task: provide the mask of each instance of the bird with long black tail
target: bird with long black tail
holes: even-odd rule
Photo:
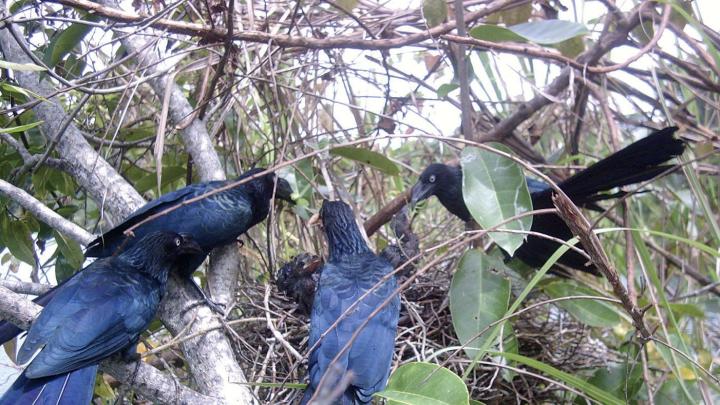
[[[373,394],[385,388],[390,371],[400,307],[400,301],[394,276],[384,278],[394,270],[391,264],[371,251],[359,229],[351,208],[342,201],[324,201],[320,211],[320,219],[326,236],[329,252],[327,260],[323,266],[313,302],[308,346],[312,351],[309,357],[309,383],[300,404],[306,404],[314,402],[348,405],[370,403]]]
[[[677,127],[667,127],[648,136],[595,163],[558,184],[559,188],[578,206],[599,211],[603,210],[595,203],[599,201],[624,196],[623,192],[611,194],[605,193],[614,188],[647,181],[669,170],[675,166],[664,164],[669,160],[683,153],[685,145],[683,141],[674,137]],[[447,210],[464,221],[471,221],[472,217],[464,201],[462,193],[462,171],[460,167],[441,164],[431,164],[422,172],[418,181],[412,188],[411,205],[435,195]],[[541,267],[560,245],[556,241],[530,234],[513,255],[532,267]],[[562,219],[554,214],[534,215],[531,231],[547,235],[562,240],[568,240],[574,236]],[[546,184],[535,180],[527,179],[534,210],[553,208],[552,195],[553,190]],[[599,276],[598,269],[580,253],[570,250],[557,261],[560,265],[593,274]]]
[[[202,247],[188,235],[168,232],[152,232],[144,236],[136,243],[117,255],[97,260],[59,287],[30,328],[17,356],[19,363],[31,362],[0,400],[0,405],[19,404],[52,404],[83,405],[91,402],[98,362],[118,353],[127,361],[139,361],[136,348],[140,335],[148,326],[154,317],[165,291],[169,274],[191,257],[202,253]]]
[[[234,180],[205,182],[191,185],[166,194],[142,206],[122,222],[93,241],[87,246],[86,257],[107,257],[133,247],[143,236],[156,231],[167,231],[192,234],[203,250],[191,257],[179,269],[180,278],[188,281],[208,305],[218,313],[223,310],[207,297],[202,289],[192,280],[192,275],[196,268],[200,266],[212,249],[234,242],[240,236],[267,217],[273,196],[291,202],[292,189],[287,181],[272,174],[258,175],[266,169],[255,168],[246,172]],[[0,321],[0,343],[7,342],[22,331],[14,325],[5,321]],[[45,305],[57,289],[53,289],[33,300],[40,305]],[[236,186],[231,185],[243,179],[251,179],[246,182]],[[228,188],[206,197],[202,195],[221,189]],[[126,235],[126,231],[131,230],[132,235]]]

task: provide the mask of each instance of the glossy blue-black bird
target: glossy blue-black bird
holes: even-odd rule
[[[386,260],[374,254],[364,240],[350,207],[341,201],[324,201],[320,211],[320,218],[328,243],[329,255],[322,269],[312,308],[308,348],[318,345],[309,355],[309,383],[300,404],[309,404],[314,395],[325,403],[331,402],[344,405],[369,403],[373,394],[385,388],[390,371],[400,307],[400,298],[395,292],[397,285],[394,275],[380,284],[381,279],[393,271],[392,265]],[[346,310],[354,306],[339,322],[337,326],[327,332]],[[345,388],[337,398],[327,398],[330,393]],[[352,336],[359,331],[357,337],[353,341]],[[372,289],[368,295],[361,299],[364,294]]]
[[[654,178],[674,166],[663,164],[672,158],[683,154],[684,142],[672,136],[678,127],[666,127],[640,140],[601,160],[561,182],[557,184],[576,205],[598,211],[603,210],[594,203],[602,200],[620,197],[625,193],[606,194],[606,192],[614,188],[642,182]],[[472,217],[465,204],[462,194],[462,172],[460,167],[441,164],[431,164],[422,173],[418,181],[412,188],[411,204],[415,204],[434,195],[448,211],[465,221],[471,221]],[[526,240],[513,255],[532,267],[541,267],[557,249],[561,245],[551,240],[528,234]],[[572,238],[573,234],[561,218],[554,214],[534,215],[531,230],[565,240]],[[528,179],[528,184],[534,210],[554,207],[552,200],[552,190],[546,183]],[[570,250],[556,262],[562,265],[599,276],[598,270],[580,253]]]
[[[33,360],[0,400],[0,405],[13,404],[87,404],[91,402],[98,362],[118,352],[127,360],[137,360],[136,345],[140,335],[148,326],[154,317],[165,290],[169,273],[192,256],[202,252],[201,246],[188,235],[166,232],[153,232],[142,237],[139,242],[117,255],[95,261],[74,277],[57,288],[51,299],[31,326],[17,356],[18,362],[23,363]]]
[[[216,181],[193,184],[166,194],[142,206],[117,226],[106,232],[88,245],[86,252],[86,257],[107,257],[133,246],[146,234],[157,231],[168,231],[191,234],[201,247],[203,251],[193,256],[179,269],[179,273],[190,282],[206,302],[216,311],[221,311],[192,280],[192,273],[205,259],[212,249],[232,242],[249,229],[267,217],[273,195],[277,198],[291,201],[292,189],[287,181],[271,173],[256,177],[243,184],[194,201],[191,200],[240,180],[256,176],[265,169],[255,168],[246,172],[236,179],[225,181]],[[0,342],[8,341],[22,331],[14,325],[3,320],[0,324]],[[167,209],[179,205],[179,208],[152,219],[132,230],[134,236],[126,237],[125,231],[147,219]],[[40,305],[47,303],[54,293],[54,288],[33,301]]]

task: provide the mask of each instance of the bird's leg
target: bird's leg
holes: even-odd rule
[[[224,304],[215,302],[207,296],[202,288],[191,278],[189,280],[191,284],[194,288],[200,295],[202,300],[209,308],[222,316],[225,316]]]
[[[137,345],[138,341],[136,340],[130,344],[123,350],[119,353],[121,360],[128,363],[139,362],[141,357],[139,353],[137,353]]]

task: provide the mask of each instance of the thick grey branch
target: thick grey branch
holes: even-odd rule
[[[16,293],[23,294],[36,295],[41,295],[53,288],[54,287],[48,284],[19,281],[19,280],[6,279],[0,281],[0,285]]]
[[[66,219],[55,212],[26,192],[1,179],[0,180],[0,192],[19,204],[34,215],[38,219],[83,245],[87,245],[90,241],[94,239],[94,236],[81,227]]]

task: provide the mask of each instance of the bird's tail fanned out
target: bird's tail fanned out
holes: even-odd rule
[[[677,139],[673,136],[678,127],[667,127],[631,144],[562,182],[560,186],[569,197],[574,200],[579,199],[581,203],[583,198],[590,197],[597,193],[609,190],[613,188],[641,182],[651,179],[672,167],[662,164],[673,158],[682,154],[685,146],[683,140]]]
[[[92,365],[72,372],[55,376],[32,379],[26,378],[24,371],[0,399],[0,405],[28,404],[43,405],[77,405],[90,404],[92,400],[95,378],[98,366]]]

